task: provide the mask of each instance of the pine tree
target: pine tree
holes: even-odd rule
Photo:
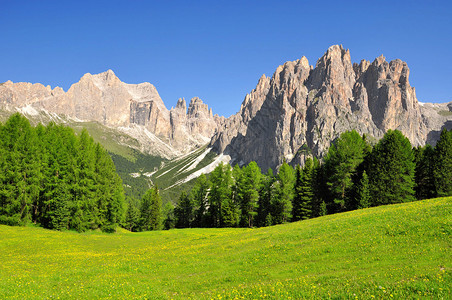
[[[290,221],[291,217],[293,193],[295,180],[294,175],[294,169],[285,162],[284,162],[280,168],[274,187],[274,193],[271,199],[271,212],[273,224],[281,224]]]
[[[302,176],[302,170],[301,168],[298,164],[295,170],[295,177],[294,196],[292,202],[292,222],[298,221],[301,220],[301,195],[302,197],[300,190],[302,182],[301,178]]]
[[[124,227],[128,230],[134,232],[139,230],[140,215],[139,204],[135,199],[131,198],[129,198],[127,207],[125,223],[124,222]]]
[[[159,230],[161,226],[161,208],[162,204],[158,189],[156,186],[144,193],[141,201],[140,218],[141,230],[146,231],[155,230]]]
[[[336,205],[336,211],[348,210],[353,208],[352,203],[353,199],[350,192],[352,191],[353,185],[353,177],[356,176],[358,166],[364,161],[364,151],[366,144],[360,135],[354,130],[353,131],[344,132],[340,136],[330,148],[325,161],[325,166],[327,173],[327,184],[333,201]]]
[[[238,212],[238,208],[236,204],[233,200],[231,191],[233,184],[233,180],[231,167],[227,164],[220,163],[210,175],[210,191],[208,199],[209,205],[208,213],[209,221],[209,225],[213,227],[229,227],[237,225],[239,215]]]
[[[418,200],[431,198],[436,197],[435,179],[434,174],[435,156],[435,152],[431,145],[428,144],[423,147],[414,148],[414,153],[416,165],[415,168],[415,187],[416,197]]]
[[[373,206],[380,205],[413,201],[414,199],[414,157],[409,140],[399,131],[389,130],[384,136],[375,146],[370,156],[369,166],[367,172],[369,179],[369,184]]]
[[[440,138],[435,147],[434,154],[434,170],[433,170],[436,193],[439,196],[452,196],[452,130],[450,131],[443,129],[441,133]]]
[[[357,199],[356,200],[358,209],[359,208],[365,208],[370,207],[371,201],[370,197],[369,182],[367,174],[365,170],[364,169],[361,180],[359,182],[356,195]]]
[[[265,175],[262,176],[261,185],[261,189],[259,195],[257,211],[256,222],[256,226],[268,226],[272,225],[271,214],[270,216],[271,210],[271,203],[272,191],[275,178],[273,174],[273,170],[270,168]]]
[[[319,160],[314,157],[313,160],[312,183],[313,192],[312,211],[312,217],[316,217],[320,216],[321,207],[322,203],[327,199],[328,192],[328,188],[326,184],[325,171],[324,165],[321,165]]]
[[[97,228],[96,221],[98,214],[96,204],[95,189],[96,191],[95,180],[95,161],[94,142],[85,129],[83,129],[77,140],[77,152],[75,173],[74,196],[74,201],[71,214],[73,215],[70,226],[80,232]]]
[[[194,211],[193,202],[190,196],[185,193],[187,192],[183,191],[179,197],[179,201],[174,210],[175,220],[175,227],[178,228],[187,228],[191,227],[193,220],[194,216],[193,211]]]
[[[206,227],[207,225],[206,215],[207,211],[207,207],[208,203],[207,202],[208,198],[207,197],[209,189],[209,183],[205,174],[201,174],[197,179],[195,184],[190,194],[193,198],[195,210],[194,215],[194,226],[199,227]]]
[[[19,114],[12,115],[1,129],[1,147],[3,148],[2,169],[0,196],[0,223],[11,225],[23,225],[31,221],[34,211],[33,206],[36,206],[39,200],[40,188],[42,174],[40,158],[38,154],[38,142],[36,133],[27,119]]]
[[[151,191],[151,195],[150,226],[150,230],[159,230],[161,229],[162,221],[162,201],[157,186],[155,186]]]
[[[313,174],[313,162],[311,158],[308,158],[305,163],[303,170],[298,165],[296,170],[295,193],[293,200],[292,213],[292,221],[296,221],[308,219],[312,217],[312,204],[314,195],[313,190],[312,176]]]
[[[167,230],[175,228],[175,223],[176,221],[174,213],[175,208],[174,207],[171,202],[167,202],[163,208],[163,216],[164,220],[163,223],[163,227],[166,231]]]
[[[261,178],[262,174],[260,169],[256,162],[252,161],[245,167],[244,167],[240,182],[239,183],[239,198],[241,210],[241,222],[242,226],[252,227],[254,223],[254,219],[257,214],[258,201],[259,197],[259,191],[261,187]]]

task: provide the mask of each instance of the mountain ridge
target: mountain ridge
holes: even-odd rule
[[[261,76],[256,86],[244,99],[238,112],[228,118],[212,114],[212,110],[197,97],[192,98],[188,106],[184,98],[180,98],[174,107],[167,109],[157,90],[151,83],[129,84],[122,82],[111,70],[98,74],[85,74],[65,92],[59,87],[53,88],[39,84],[6,82],[0,85],[0,107],[10,111],[18,110],[27,114],[37,114],[42,111],[58,115],[65,115],[77,121],[94,121],[120,131],[139,141],[140,151],[170,159],[180,157],[208,144],[215,152],[231,158],[231,163],[247,164],[254,159],[264,169],[278,167],[284,160],[293,164],[302,164],[307,155],[323,156],[331,143],[343,131],[355,129],[361,134],[379,138],[389,129],[398,129],[409,138],[413,145],[434,144],[442,128],[452,128],[452,103],[431,104],[418,102],[414,88],[409,83],[410,71],[406,63],[398,59],[388,62],[382,54],[372,62],[362,59],[360,63],[352,63],[349,50],[334,44],[317,61],[314,68],[305,57],[279,65],[271,77]]]
[[[156,88],[148,82],[137,84],[128,84],[121,81],[112,70],[93,75],[89,73],[84,74],[78,82],[73,84],[66,92],[58,87],[52,89],[39,84],[6,82],[0,85],[0,107],[9,110],[19,110],[36,114],[40,110],[68,116],[78,121],[95,121],[101,124],[118,129],[137,139],[141,142],[141,151],[159,155],[170,159],[180,156],[208,143],[213,133],[224,118],[213,114],[212,110],[197,97],[191,99],[188,109],[184,98],[179,99],[176,106],[168,110],[159,95]]]
[[[324,155],[332,142],[344,131],[356,129],[359,133],[380,139],[388,129],[397,129],[407,136],[414,146],[423,145],[427,142],[434,143],[437,139],[442,128],[452,128],[452,104],[418,104],[414,88],[409,85],[409,69],[406,63],[398,59],[388,62],[381,55],[372,62],[363,60],[358,64],[351,64],[350,51],[337,44],[329,48],[317,62],[315,67],[310,66],[306,57],[279,65],[272,77],[261,77],[255,89],[245,97],[240,111],[228,119],[212,138],[210,145],[216,152],[230,155],[233,163],[246,164],[254,160],[264,169],[277,167],[284,161],[294,164],[302,164],[306,156],[314,155],[320,158]],[[442,116],[439,111],[447,112]]]

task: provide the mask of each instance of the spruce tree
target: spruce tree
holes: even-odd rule
[[[124,224],[124,228],[125,228],[130,231],[134,232],[139,230],[140,217],[139,202],[133,198],[129,198],[126,212],[126,216]]]
[[[171,202],[167,202],[164,206],[162,211],[164,220],[163,223],[163,229],[168,230],[174,228],[175,228],[175,223],[176,221],[174,213],[175,208]]]
[[[371,201],[370,197],[369,182],[367,174],[365,170],[364,169],[361,180],[359,182],[357,189],[356,197],[357,207],[360,208],[365,208],[370,207]]]
[[[157,186],[153,186],[155,187],[151,190],[151,197],[150,218],[150,230],[159,230],[161,229],[162,221],[162,201]]]
[[[443,129],[441,133],[440,138],[435,147],[434,156],[434,170],[433,170],[436,193],[439,196],[452,196],[452,130]]]
[[[294,191],[294,185],[295,181],[293,168],[284,162],[280,168],[278,174],[277,179],[274,186],[274,192],[271,199],[271,212],[273,224],[281,224],[291,220],[292,202],[293,195]]]
[[[416,197],[418,200],[432,198],[436,196],[435,179],[434,174],[435,156],[435,152],[431,145],[428,144],[423,147],[418,147],[413,150],[414,152],[416,165],[415,168],[415,187]]]
[[[292,202],[292,222],[298,221],[301,220],[301,195],[300,190],[301,184],[302,170],[301,168],[298,164],[295,170],[295,177],[294,196]]]
[[[292,216],[292,221],[296,221],[308,219],[312,217],[312,204],[314,195],[313,190],[313,184],[312,180],[313,170],[313,162],[311,158],[308,158],[305,163],[303,170],[298,165],[296,171],[295,194],[293,199]]]
[[[414,200],[414,157],[411,145],[408,139],[398,130],[389,130],[384,136],[375,146],[370,156],[369,166],[367,171],[373,206],[395,203],[409,202]]]
[[[358,166],[364,161],[364,152],[366,145],[361,136],[355,131],[355,130],[342,133],[330,148],[325,159],[325,166],[327,173],[327,184],[333,201],[336,205],[336,211],[349,210],[353,208],[352,203],[353,199],[351,193],[353,186],[353,177],[356,176]]]
[[[272,225],[271,215],[271,199],[272,195],[273,185],[275,181],[275,178],[273,174],[273,170],[270,168],[267,173],[262,176],[261,185],[261,189],[259,195],[257,211],[256,222],[256,226],[268,226]]]
[[[194,214],[193,202],[190,196],[185,193],[187,192],[183,191],[179,197],[179,201],[174,210],[175,220],[175,227],[178,228],[190,228],[193,222]]]

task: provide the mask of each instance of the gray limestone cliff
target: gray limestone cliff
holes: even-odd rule
[[[185,99],[178,99],[176,106],[168,110],[153,85],[149,83],[125,84],[111,70],[96,75],[86,74],[65,93],[59,86],[53,89],[40,84],[4,82],[0,84],[0,108],[32,112],[41,110],[71,117],[76,120],[95,121],[124,132],[141,142],[140,150],[169,158],[177,157],[208,143],[217,152],[229,155],[234,163],[244,164],[254,160],[265,170],[270,167],[275,168],[285,160],[293,164],[303,163],[306,156],[313,155],[323,157],[332,142],[343,132],[354,129],[375,139],[381,138],[388,129],[399,129],[415,146],[427,143],[435,144],[442,128],[452,129],[452,103],[432,104],[418,102],[414,88],[409,83],[409,69],[406,63],[398,59],[388,62],[382,55],[371,62],[363,60],[358,64],[351,61],[350,52],[341,46],[334,45],[319,59],[313,68],[305,57],[285,63],[277,68],[272,77],[262,76],[258,81],[256,88],[246,95],[238,113],[226,119],[213,114],[211,109],[197,97],[193,98],[187,106]]]
[[[255,90],[246,96],[239,112],[228,119],[213,137],[210,144],[217,152],[230,155],[233,163],[244,164],[254,160],[264,169],[277,167],[285,160],[294,164],[303,163],[306,155],[323,156],[332,142],[344,131],[355,129],[361,134],[365,134],[380,139],[388,129],[399,129],[415,146],[434,142],[442,127],[452,128],[452,117],[449,111],[450,105],[446,108],[428,104],[420,105],[417,100],[415,90],[409,83],[409,69],[406,63],[399,60],[387,62],[383,56],[378,57],[371,63],[365,60],[358,64],[352,64],[349,50],[345,50],[342,46],[335,45],[330,47],[312,68],[305,57],[278,67],[271,78],[261,77]],[[438,107],[436,113],[430,106]]]

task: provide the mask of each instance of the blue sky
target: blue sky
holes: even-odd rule
[[[262,73],[270,77],[279,64],[306,56],[312,66],[332,44],[341,44],[350,50],[353,63],[365,59],[372,61],[383,53],[388,60],[399,58],[407,62],[410,69],[410,84],[416,88],[418,100],[425,102],[452,102],[452,1],[260,1],[177,1],[24,1],[0,0],[0,82],[11,80],[15,82],[24,81],[62,87],[66,90],[85,73],[97,73],[112,69],[122,81],[129,83],[151,82],[157,88],[168,109],[175,105],[179,97],[191,98],[197,95],[218,114],[228,116],[237,112],[246,94],[253,89]]]

